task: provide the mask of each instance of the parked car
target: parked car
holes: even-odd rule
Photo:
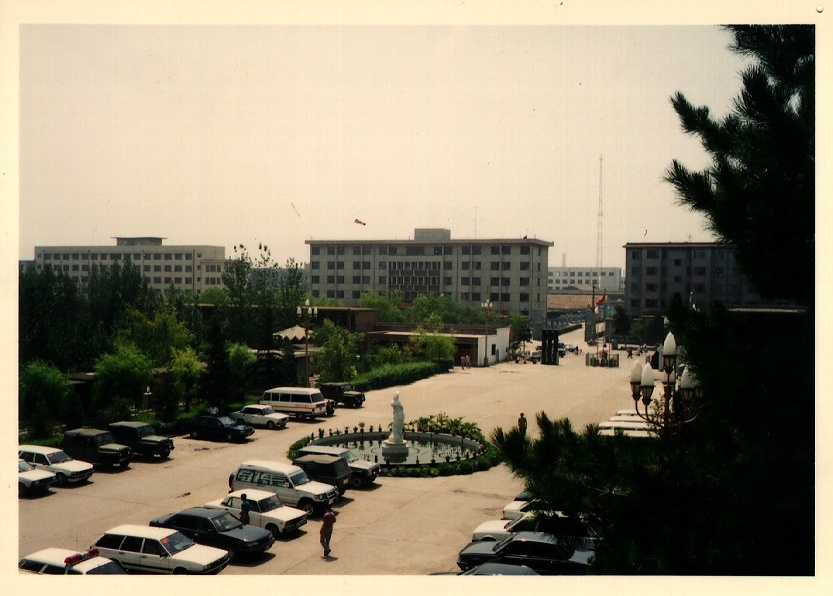
[[[241,442],[254,433],[254,429],[248,425],[236,423],[232,418],[225,416],[202,415],[197,417],[190,425],[190,438],[197,439],[224,440],[228,442],[236,441]]]
[[[561,358],[565,357],[567,352],[566,345],[562,342],[558,342],[557,350],[558,352],[558,356]]]
[[[47,548],[20,559],[18,566],[20,571],[36,574],[53,575],[77,575],[86,574],[97,575],[126,574],[125,570],[119,562],[99,555],[98,550],[94,548],[81,552],[60,548]]]
[[[18,465],[19,469],[18,476],[18,497],[41,491],[47,491],[52,485],[57,483],[57,478],[54,473],[43,470],[39,470],[30,464],[24,461],[19,459]]]
[[[325,504],[332,504],[339,499],[338,489],[330,485],[310,480],[305,471],[297,466],[281,462],[265,460],[253,460],[244,462],[240,465],[232,482],[235,489],[251,488],[270,491],[278,495],[284,503],[297,507],[305,512],[309,516],[323,508]]]
[[[535,364],[541,361],[542,355],[542,354],[541,350],[534,350],[531,354],[529,358],[532,363]]]
[[[268,530],[275,536],[289,534],[307,523],[307,515],[304,511],[285,505],[275,493],[256,489],[247,489],[230,492],[225,498],[206,503],[204,507],[228,511],[232,515],[239,518],[241,509],[242,495],[246,495],[251,507],[249,515],[251,525]]]
[[[176,513],[169,514],[153,519],[149,524],[150,526],[174,529],[198,543],[227,550],[232,558],[242,556],[260,554],[271,548],[275,540],[272,532],[256,526],[245,524],[225,510],[205,507],[192,507]]]
[[[335,455],[344,459],[347,463],[353,473],[351,479],[351,485],[354,489],[369,485],[374,482],[380,472],[381,468],[379,464],[358,458],[353,452],[346,448],[326,445],[307,445],[298,450],[298,455],[315,454]]]
[[[253,426],[264,426],[269,429],[285,428],[289,417],[288,415],[275,411],[270,405],[255,404],[245,406],[241,410],[230,413],[229,416],[239,424],[247,424]]]
[[[108,428],[119,443],[129,446],[134,453],[146,457],[154,457],[167,458],[174,449],[173,440],[169,437],[157,435],[153,426],[147,423],[136,421],[120,421],[110,424]]]
[[[485,563],[500,563],[514,565],[524,565],[540,574],[555,575],[566,575],[585,574],[593,555],[593,551],[576,550],[563,544],[553,535],[540,532],[518,532],[500,542],[485,541],[473,542],[459,551],[457,565],[464,571]]]
[[[525,565],[518,565],[499,563],[494,563],[488,562],[471,568],[459,575],[493,576],[502,575],[540,575],[539,573]]]
[[[94,466],[87,462],[74,459],[59,448],[34,445],[19,445],[18,450],[18,457],[36,468],[54,473],[57,478],[57,484],[64,485],[70,483],[82,482],[88,480],[94,472]]]
[[[331,399],[337,404],[343,405],[356,408],[361,406],[365,400],[365,394],[356,390],[352,384],[341,382],[321,383],[320,389],[325,398]]]
[[[521,518],[526,513],[534,510],[537,504],[534,500],[525,500],[523,501],[513,501],[505,506],[502,513],[502,519],[507,520],[515,520]]]
[[[353,474],[346,461],[339,456],[318,454],[310,454],[296,457],[292,463],[304,470],[310,479],[333,486],[338,490],[339,494],[343,495],[351,484],[351,479]]]
[[[520,518],[513,520],[491,520],[482,523],[473,530],[472,541],[501,541],[518,532],[525,531],[535,531],[549,533],[559,538],[563,544],[568,544],[572,547],[584,550],[595,550],[595,531],[579,517],[567,515],[562,512],[554,512],[548,513],[527,511]]]
[[[104,468],[109,468],[113,466],[128,467],[133,454],[132,450],[127,446],[116,442],[114,435],[110,431],[88,428],[78,428],[66,431],[60,443],[60,448],[69,455],[74,458],[82,460]]]
[[[97,549],[101,555],[118,561],[126,570],[150,573],[185,574],[216,574],[223,570],[229,563],[228,551],[212,547],[198,544],[178,531],[172,529],[138,525],[126,524],[112,528],[96,539],[90,547]]]
[[[272,406],[274,410],[295,416],[297,420],[311,419],[324,414],[331,415],[334,410],[334,401],[325,399],[319,389],[292,387],[276,387],[265,391],[262,396],[260,404]]]

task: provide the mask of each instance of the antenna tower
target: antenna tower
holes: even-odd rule
[[[596,259],[596,267],[600,270],[602,267],[602,257],[603,237],[602,226],[603,220],[602,197],[602,155],[600,155],[599,195],[598,204],[597,236]]]

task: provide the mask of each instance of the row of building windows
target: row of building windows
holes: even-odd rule
[[[193,271],[193,265],[142,265],[142,272],[184,272],[189,273]],[[57,271],[71,272],[86,271],[90,271],[91,264],[75,264],[69,265],[51,264],[52,268]],[[95,265],[102,271],[107,271],[112,269],[113,265],[101,264]],[[197,265],[196,269],[201,271],[201,265]]]
[[[189,253],[110,253],[44,253],[42,258],[46,261],[57,261],[64,260],[69,261],[92,260],[107,260],[118,261],[132,257],[133,261],[148,260],[180,260],[192,258]],[[197,253],[197,258],[202,258],[202,253]],[[41,259],[41,254],[36,256]]]
[[[379,261],[378,270],[431,270],[435,271],[440,269],[440,261]],[[512,270],[512,263],[508,261],[492,261],[490,265],[490,271],[507,271]],[[352,261],[352,270],[368,270],[372,267],[369,261]],[[330,270],[342,270],[346,268],[344,261],[327,261],[326,268]],[[461,263],[461,270],[481,270],[481,262],[466,262]],[[519,271],[530,271],[530,261],[519,262]],[[442,264],[442,270],[453,270],[453,263],[445,260]],[[321,261],[313,260],[310,265],[313,270],[321,269]],[[540,271],[541,264],[537,263],[537,270]]]
[[[439,285],[440,276],[392,276],[378,276],[379,284],[398,285]],[[460,286],[482,286],[482,277],[460,277]],[[511,287],[511,278],[489,277],[490,286],[501,287]],[[329,275],[325,278],[327,284],[345,284],[345,276],[339,275]],[[355,274],[352,278],[352,284],[369,284],[372,278],[368,275],[359,276]],[[522,287],[531,286],[529,277],[520,277],[517,283]],[[321,275],[312,275],[310,279],[312,285],[321,284]],[[445,276],[443,280],[443,285],[452,286],[454,282],[453,277]],[[536,283],[540,288],[540,279]]]
[[[596,271],[592,272],[588,271],[584,272],[580,271],[576,272],[574,271],[566,272],[558,271],[554,272],[550,271],[549,273],[550,277],[556,277],[554,278],[565,277],[594,277],[615,276],[615,272],[598,272]]]
[[[489,293],[471,292],[465,292],[460,294],[461,301],[480,301],[483,297],[487,296],[492,303],[511,302],[511,297],[509,292],[493,292]],[[331,298],[341,299],[345,298],[345,290],[330,289],[326,291],[326,297]],[[407,301],[412,301],[418,296],[417,292],[408,291],[403,293],[403,298]],[[518,296],[521,303],[530,302],[530,294],[521,292]],[[362,290],[352,290],[350,298],[357,300],[361,299]],[[312,294],[316,297],[320,296],[319,291],[313,289]],[[537,298],[540,302],[540,293]]]
[[[420,256],[424,255],[445,256],[454,254],[454,247],[450,245],[436,245],[432,246],[420,245],[383,245],[377,247],[378,255],[392,255],[403,254],[407,256]],[[353,255],[369,255],[373,254],[371,246],[349,246],[335,245],[326,247],[326,255],[344,255],[349,252]],[[489,254],[496,255],[513,255],[512,245],[491,245],[489,249]],[[462,255],[478,255],[482,254],[483,245],[464,245],[460,247]],[[527,245],[517,246],[519,255],[531,255],[531,247]],[[320,256],[322,247],[312,245],[311,250],[311,256]],[[541,251],[539,246],[538,251],[540,257]]]
[[[667,249],[648,249],[644,251],[647,259],[652,259],[667,258],[668,254]],[[709,251],[704,249],[692,249],[692,258],[695,260],[703,260],[707,259]],[[724,260],[726,257],[726,250],[721,249],[713,250],[714,257],[719,260]],[[630,251],[632,260],[641,260],[643,251],[640,249],[635,249]],[[681,264],[681,259],[675,259],[675,265]],[[675,249],[678,251],[681,249]]]

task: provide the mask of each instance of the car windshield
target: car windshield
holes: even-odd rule
[[[507,544],[513,540],[514,536],[510,535],[510,536],[499,542],[495,545],[494,552],[496,552],[502,550]]]
[[[107,563],[91,569],[87,571],[88,575],[98,574],[102,575],[121,574],[126,574],[126,572],[122,566],[118,563],[114,561],[108,561]]]
[[[243,525],[240,521],[227,512],[223,512],[225,513],[211,519],[212,525],[220,532],[224,532],[238,528]]]
[[[345,450],[341,455],[345,458],[348,463],[352,462],[357,461],[358,458],[351,451],[347,450]]]
[[[352,385],[348,384],[346,384],[342,386],[343,391],[352,391],[354,390]]]
[[[277,495],[273,495],[257,502],[260,511],[265,512],[272,511],[280,508],[284,505]]]
[[[66,462],[72,460],[72,458],[68,456],[65,452],[61,451],[57,451],[48,455],[47,458],[51,464]]]
[[[235,423],[230,417],[226,416],[221,416],[217,418],[220,421],[222,425],[226,426],[230,426],[235,424]]]
[[[34,469],[34,467],[30,464],[24,461],[20,460],[19,460],[18,464],[19,468],[19,472],[24,472],[29,471]]]
[[[139,438],[152,435],[155,431],[151,425],[144,425],[146,426],[137,427],[137,431]]]
[[[294,486],[299,486],[310,482],[310,481],[305,471],[299,470],[293,473],[288,477]]]
[[[315,393],[311,394],[311,401],[315,403],[318,402],[324,402],[325,400],[323,396],[320,392]]]
[[[194,545],[195,543],[187,537],[179,532],[175,532],[170,535],[161,539],[160,541],[164,548],[172,555],[182,551]]]
[[[266,406],[262,408],[260,412],[262,415],[266,415],[275,413],[275,410],[270,406]]]

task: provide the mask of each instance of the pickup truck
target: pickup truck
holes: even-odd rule
[[[351,407],[359,407],[365,402],[365,394],[356,390],[351,384],[340,382],[321,383],[320,389],[325,398],[331,399],[338,404]]]
[[[128,446],[117,443],[113,434],[109,431],[89,428],[80,428],[67,431],[60,443],[60,448],[71,457],[105,468],[114,466],[127,467],[133,455],[132,450]]]

